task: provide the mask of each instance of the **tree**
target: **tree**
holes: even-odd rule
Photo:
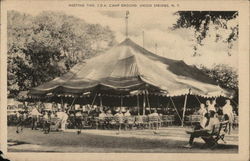
[[[238,83],[238,74],[237,70],[227,65],[221,64],[220,64],[215,66],[211,69],[209,69],[203,66],[201,66],[201,70],[205,73],[211,78],[217,82],[220,86],[226,89],[230,89],[234,91],[235,93],[234,101],[238,102],[238,90],[239,92]]]
[[[30,89],[65,73],[78,62],[87,58],[91,58],[97,54],[106,50],[115,44],[115,38],[113,32],[108,27],[104,27],[98,24],[87,24],[84,20],[58,12],[43,12],[36,16],[35,17],[15,11],[8,11],[8,89],[10,93],[15,95],[20,91]],[[99,45],[96,47],[93,46],[94,43],[101,44],[107,44],[105,45]]]
[[[175,13],[175,14],[179,16],[178,20],[177,20],[176,24],[173,25],[173,30],[180,28],[194,28],[195,34],[196,43],[193,48],[194,48],[194,52],[193,56],[197,56],[197,49],[201,46],[203,45],[203,41],[208,35],[209,30],[215,30],[216,34],[214,38],[214,41],[220,41],[220,40],[228,44],[228,55],[231,56],[231,54],[230,50],[233,46],[233,42],[237,40],[238,39],[239,29],[238,23],[231,23],[232,21],[237,19],[238,15],[238,11],[179,11]]]

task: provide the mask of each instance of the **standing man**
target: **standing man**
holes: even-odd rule
[[[222,112],[223,112],[224,119],[229,121],[229,133],[230,135],[232,125],[233,123],[234,117],[233,108],[230,103],[230,99],[229,101],[227,98],[226,103],[222,108]]]
[[[154,131],[153,130],[154,134],[157,134],[156,130],[160,127],[158,127],[160,121],[161,121],[159,114],[157,113],[157,109],[154,109],[154,112],[150,114],[149,113],[149,118],[151,121],[150,122],[152,123]]]
[[[60,108],[59,111],[57,113],[57,117],[60,119],[61,123],[61,130],[64,131],[65,131],[66,125],[68,118],[68,114],[62,110]]]
[[[119,128],[119,132],[116,134],[119,134],[121,130],[121,127],[124,122],[124,118],[123,120],[124,116],[121,110],[118,111],[120,112],[118,112],[114,115],[118,120]]]
[[[38,117],[42,115],[39,111],[38,112],[37,106],[35,106],[30,113],[30,114],[32,118],[32,128],[30,129],[34,130],[33,129],[37,130],[37,127]]]

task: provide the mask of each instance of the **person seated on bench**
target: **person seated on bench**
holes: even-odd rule
[[[104,120],[107,116],[105,112],[102,110],[101,109],[101,113],[99,115],[99,119],[100,119]]]
[[[214,126],[218,125],[220,124],[219,120],[216,116],[214,111],[210,111],[209,113],[205,114],[207,119],[207,121],[204,127],[203,128],[201,124],[199,128],[196,127],[192,132],[187,131],[188,134],[192,134],[190,136],[189,142],[190,143],[185,146],[187,148],[191,148],[193,144],[194,138],[197,138],[203,136],[210,135],[212,133]]]
[[[98,119],[99,117],[99,123],[102,129],[103,128],[104,129],[105,128],[106,120],[105,120],[107,117],[106,113],[102,110],[101,109],[101,114],[100,112]]]

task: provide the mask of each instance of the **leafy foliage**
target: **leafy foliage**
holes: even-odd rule
[[[196,43],[193,48],[194,48],[194,54],[192,55],[196,56],[198,52],[196,52],[198,47],[203,45],[202,40],[204,40],[208,35],[208,31],[214,29],[216,33],[214,40],[217,41],[221,40],[223,36],[220,32],[220,28],[226,30],[226,37],[223,41],[228,44],[228,49],[232,49],[233,45],[233,41],[235,41],[238,39],[239,29],[238,23],[233,24],[229,21],[235,19],[239,16],[237,11],[179,11],[175,13],[175,14],[179,15],[179,19],[177,20],[176,24],[173,25],[173,29],[184,28],[194,28],[195,32],[194,36],[195,34]],[[229,57],[231,54],[229,51],[228,53]],[[210,25],[213,24],[214,28]]]
[[[208,76],[217,81],[220,86],[226,88],[232,89],[234,90],[238,90],[238,75],[237,70],[227,65],[221,64],[215,66],[211,69],[209,69],[203,66],[201,67],[202,71],[206,73]]]
[[[210,69],[203,66],[200,67],[203,72],[205,73],[211,78],[217,81],[220,86],[226,89],[230,89],[234,91],[234,96],[233,100],[235,104],[236,101],[238,105],[238,102],[239,89],[238,85],[239,85],[238,78],[238,74],[237,70],[232,67],[223,64],[219,64]]]
[[[108,27],[104,27],[98,24],[87,24],[84,20],[58,12],[43,12],[36,16],[35,17],[15,11],[8,11],[8,88],[10,95],[16,95],[19,91],[28,89],[39,85],[56,77],[61,75],[69,70],[74,65],[78,62],[93,56],[108,49],[116,43],[114,34]],[[93,46],[92,44],[98,44],[97,46]]]

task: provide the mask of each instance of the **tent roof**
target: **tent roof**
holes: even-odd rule
[[[163,91],[170,96],[174,96],[186,94],[190,92],[190,88],[193,94],[210,97],[223,96],[229,96],[229,92],[219,87],[216,82],[208,77],[204,73],[194,66],[190,66],[181,61],[174,60],[156,55],[138,45],[128,38],[122,42],[104,53],[86,61],[85,63],[81,62],[74,66],[69,72],[64,75],[30,90],[29,95],[45,95],[49,93],[66,94],[81,94],[88,91],[98,90],[97,92],[122,94],[124,91],[128,93],[135,90],[147,88],[150,91]]]

